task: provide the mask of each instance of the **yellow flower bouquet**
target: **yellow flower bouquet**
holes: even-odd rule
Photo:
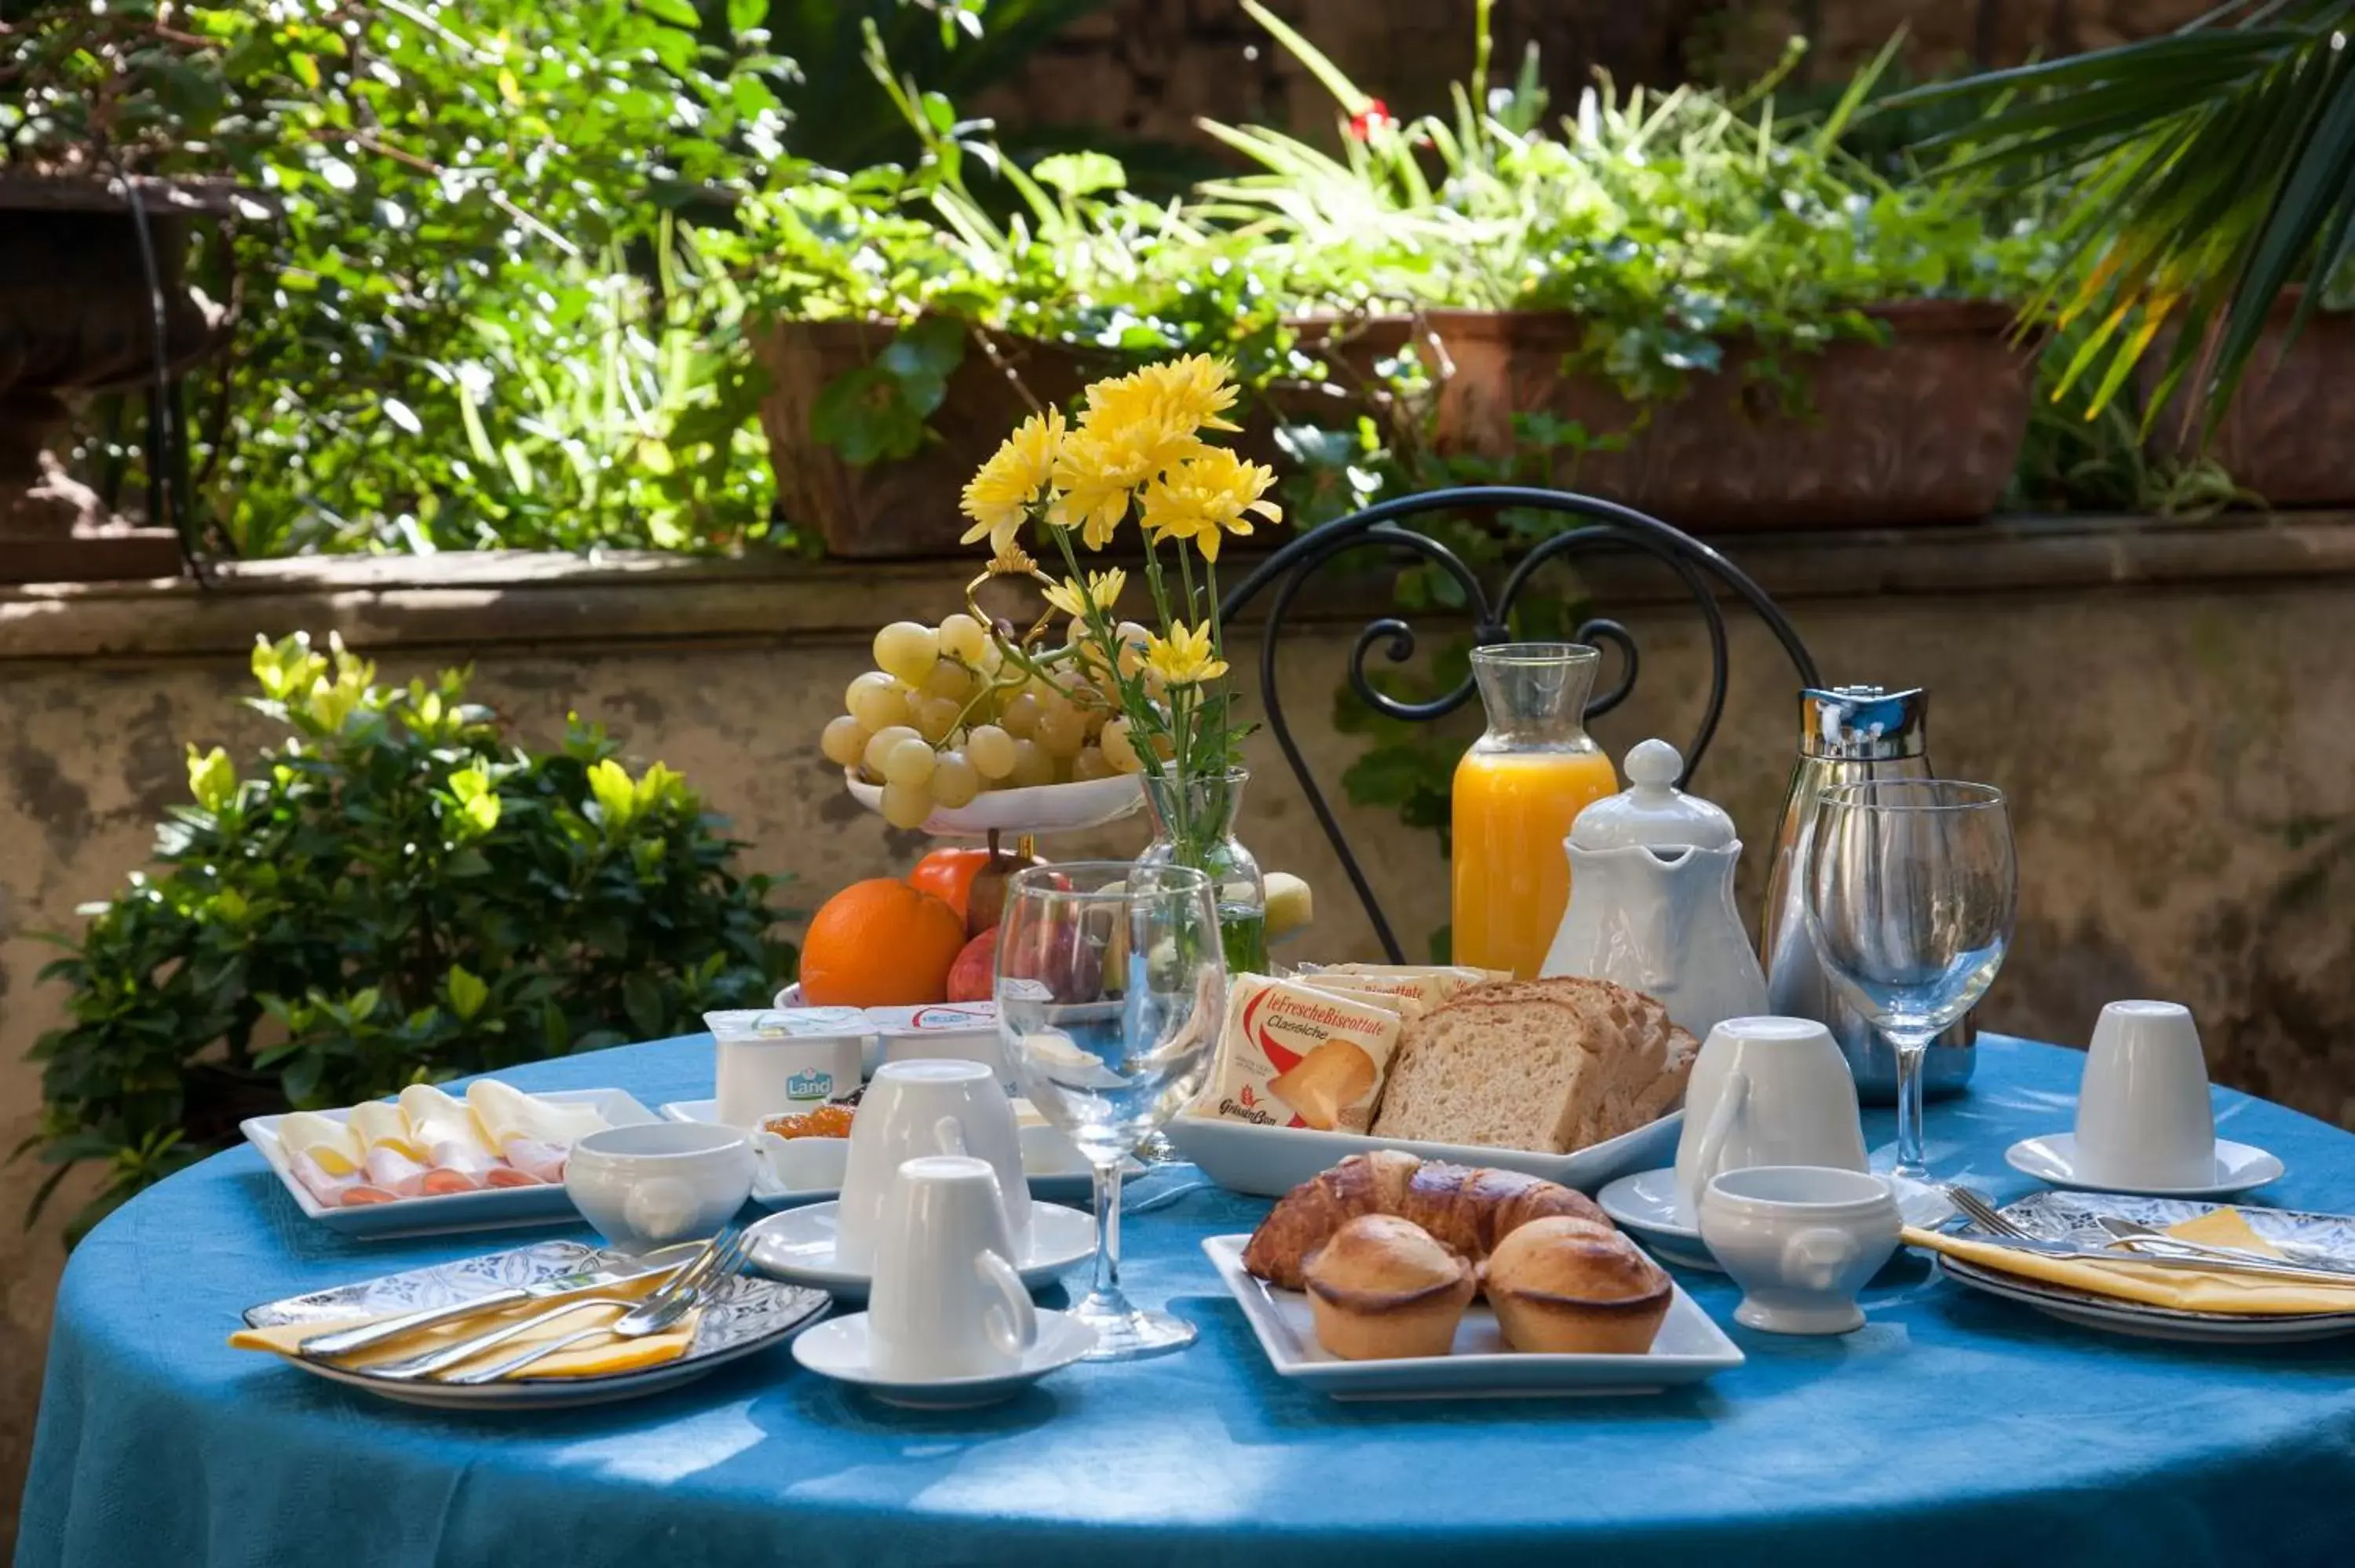
[[[1272,472],[1207,439],[1237,428],[1224,417],[1238,397],[1228,364],[1199,355],[1149,366],[1089,386],[1073,418],[1052,407],[1026,418],[965,486],[961,506],[973,524],[964,542],[989,544],[989,565],[967,588],[967,609],[933,627],[898,621],[877,633],[874,669],[852,681],[844,714],[826,726],[821,747],[830,759],[881,783],[881,813],[897,827],[921,827],[935,807],[963,808],[982,791],[1144,773],[1172,782],[1224,776],[1236,768],[1243,728],[1234,721],[1218,610],[1217,562],[1223,538],[1279,519]],[[1133,518],[1138,523],[1151,624],[1122,619],[1119,605],[1130,579],[1124,568],[1083,569],[1081,554],[1110,547]],[[975,595],[993,577],[1026,577],[1038,585],[1046,607],[1027,631],[982,613]],[[1025,547],[1030,533],[1043,531],[1060,575],[1043,570]]]

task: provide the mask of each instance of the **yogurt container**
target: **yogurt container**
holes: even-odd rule
[[[855,1093],[862,1080],[865,1044],[874,1032],[858,1009],[837,1007],[713,1012],[703,1018],[715,1038],[716,1114],[721,1123],[751,1129],[773,1116],[805,1112]]]
[[[1000,1042],[995,1001],[865,1009],[865,1016],[879,1039],[880,1059],[885,1062],[944,1058],[976,1062],[991,1069],[1009,1095],[1017,1090]]]

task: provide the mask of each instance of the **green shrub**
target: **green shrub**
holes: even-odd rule
[[[79,944],[44,972],[72,986],[69,1022],[43,1037],[45,1128],[29,1145],[59,1168],[36,1196],[34,1214],[75,1163],[107,1161],[108,1186],[68,1227],[76,1235],[132,1193],[231,1140],[241,1118],[293,1107],[333,1107],[429,1081],[696,1028],[705,1008],[762,1004],[793,969],[794,949],[771,940],[770,879],[730,870],[737,845],[679,776],[658,762],[634,780],[602,730],[573,718],[563,749],[543,755],[504,744],[489,710],[464,702],[465,672],[393,688],[338,643],[324,656],[301,634],[255,650],[256,707],[293,732],[243,778],[224,750],[188,751],[192,804],[173,808],[158,836],[159,874],[134,873],[123,895],[95,906]]]

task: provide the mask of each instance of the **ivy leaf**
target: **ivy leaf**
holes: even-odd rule
[[[637,798],[635,787],[625,770],[610,758],[598,762],[588,770],[588,782],[600,809],[603,823],[610,832],[619,833],[626,829],[636,814]]]
[[[445,978],[445,992],[454,1013],[463,1022],[471,1022],[489,999],[490,990],[487,984],[461,965],[453,964]]]
[[[653,979],[643,969],[633,971],[624,981],[623,991],[624,1011],[642,1040],[658,1038],[664,1032],[667,1020],[660,991]]]
[[[881,460],[911,457],[922,447],[924,432],[922,414],[911,408],[902,394],[902,380],[878,365],[849,371],[828,384],[812,405],[811,433],[815,439],[837,451],[846,461],[862,467]]]
[[[238,776],[234,766],[224,748],[217,746],[200,757],[192,743],[187,748],[187,775],[192,796],[208,811],[218,813],[235,799],[238,787]]]

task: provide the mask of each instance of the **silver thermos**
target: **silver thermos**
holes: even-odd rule
[[[1761,928],[1761,959],[1766,974],[1770,1012],[1820,1020],[1831,1029],[1867,1103],[1894,1104],[1897,1081],[1894,1050],[1835,991],[1808,935],[1796,860],[1807,837],[1823,791],[1836,785],[1881,779],[1932,777],[1925,735],[1926,694],[1919,689],[1890,693],[1878,686],[1859,685],[1802,692],[1799,751],[1772,858]],[[1925,1055],[1923,1090],[1930,1098],[1959,1093],[1975,1067],[1973,1022],[1967,1017],[1934,1042]]]

